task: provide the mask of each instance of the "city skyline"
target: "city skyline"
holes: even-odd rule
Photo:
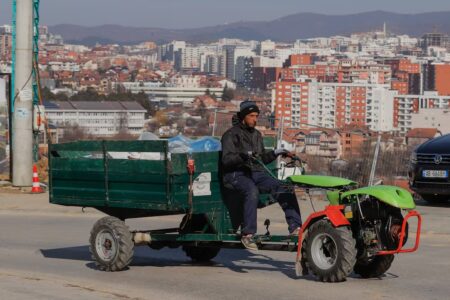
[[[209,0],[182,0],[160,1],[133,0],[125,2],[118,0],[97,0],[93,1],[81,0],[77,1],[59,0],[41,1],[40,8],[41,24],[51,25],[64,24],[71,24],[91,26],[107,24],[113,24],[138,27],[156,27],[172,29],[192,28],[218,25],[243,21],[269,21],[297,13],[306,12],[318,13],[330,15],[343,15],[378,10],[400,13],[411,14],[427,12],[450,11],[450,3],[443,3],[439,0],[421,1],[408,1],[407,8],[404,1],[396,0],[386,0],[370,3],[352,0],[343,0],[338,2],[330,0],[321,0],[308,3],[300,3],[294,0],[284,0],[282,3],[264,0],[248,0],[244,1],[232,0],[227,1]],[[11,6],[12,0],[0,0],[0,24],[6,24],[11,22]],[[70,16],[64,13],[70,11]]]

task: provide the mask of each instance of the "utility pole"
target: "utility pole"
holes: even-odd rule
[[[278,135],[277,148],[281,148],[285,146],[282,143],[283,136],[284,132],[284,114],[281,118],[281,123],[280,127],[278,131]]]
[[[377,143],[376,146],[372,164],[369,180],[368,185],[371,186],[374,184],[375,174],[377,163],[379,152],[381,141],[381,135],[382,134],[378,133]]]
[[[277,143],[276,148],[284,148],[284,144],[282,143],[284,130],[284,116],[283,114],[280,121],[282,121],[278,130],[277,137]],[[280,173],[282,172],[281,163],[281,157],[277,157],[276,164],[276,166],[278,170],[278,179],[283,179],[284,174]]]
[[[214,120],[212,132],[212,137],[214,137],[215,136],[216,126],[217,110],[217,106],[214,110]]]
[[[33,0],[17,0],[16,7],[16,46],[15,50],[16,54],[15,75],[15,99],[13,99],[14,104],[12,136],[13,170],[13,175],[12,182],[14,186],[32,186],[32,158],[33,154],[32,150],[33,146],[32,118],[33,98],[32,81],[33,59]]]
[[[424,85],[424,76],[423,71],[424,73],[423,64],[422,62],[419,63],[420,85],[420,90],[419,94],[422,95],[423,95]]]

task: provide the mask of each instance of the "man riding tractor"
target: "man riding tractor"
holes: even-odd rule
[[[255,128],[259,115],[259,109],[255,102],[247,100],[241,103],[238,118],[239,122],[235,122],[234,126],[225,132],[222,138],[222,164],[224,173],[223,177],[224,183],[230,186],[239,193],[244,196],[244,218],[241,230],[242,237],[241,242],[247,249],[254,250],[258,249],[254,239],[257,229],[257,210],[260,192],[269,193],[277,200],[284,212],[290,234],[296,235],[302,224],[299,206],[294,191],[284,186],[276,179],[267,174],[262,165],[256,161],[256,159],[265,164],[271,163],[280,155],[286,155],[291,154],[286,150],[281,148],[269,151],[265,149],[261,133]]]

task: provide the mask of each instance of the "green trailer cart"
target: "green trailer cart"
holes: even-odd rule
[[[240,239],[239,228],[242,222],[242,200],[239,194],[222,186],[220,170],[220,152],[184,153],[170,153],[167,140],[150,141],[83,141],[49,145],[49,195],[51,203],[69,206],[92,207],[108,215],[95,223],[90,235],[90,251],[99,269],[106,271],[119,271],[127,268],[131,262],[135,245],[147,245],[154,249],[169,247],[182,247],[187,256],[196,261],[207,261],[213,259],[222,248],[243,248]],[[322,281],[343,281],[352,270],[367,278],[384,273],[391,265],[394,253],[415,251],[418,246],[420,227],[420,216],[413,210],[414,206],[411,195],[406,191],[393,187],[380,187],[356,189],[356,183],[342,178],[304,175],[290,177],[287,182],[293,186],[306,189],[319,188],[328,190],[330,205],[324,211],[315,213],[306,220],[299,236],[277,235],[267,234],[258,236],[257,242],[259,250],[297,251],[297,271],[304,274],[311,270]],[[180,214],[180,224],[175,228],[141,231],[132,231],[125,223],[126,219]],[[403,249],[407,236],[408,227],[407,220],[411,217],[417,217],[419,222],[416,237],[416,243],[412,249]],[[264,207],[275,202],[268,194],[261,194],[259,206]],[[405,217],[401,211],[410,211]]]

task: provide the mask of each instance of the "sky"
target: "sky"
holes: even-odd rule
[[[269,21],[288,15],[301,12],[313,12],[334,15],[379,10],[404,13],[414,13],[444,11],[450,11],[450,0],[444,0],[339,0],[315,0],[311,1],[299,0],[40,0],[40,6],[41,24],[49,25],[64,24],[71,24],[91,26],[95,25],[112,24],[139,27],[155,27],[175,29],[191,28],[223,24],[240,21]],[[11,20],[11,12],[12,0],[0,0],[0,24],[8,24]]]

